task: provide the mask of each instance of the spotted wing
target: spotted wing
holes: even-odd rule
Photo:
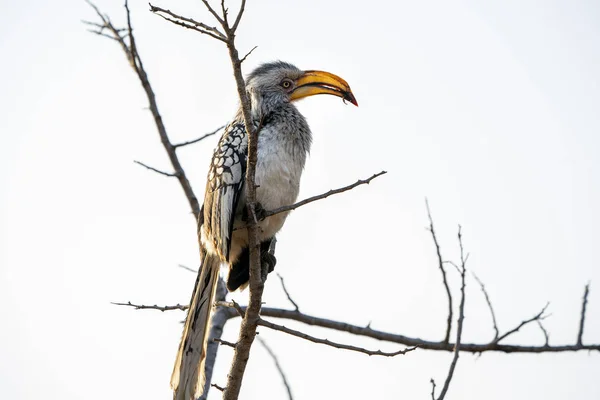
[[[209,170],[204,205],[204,222],[206,231],[221,259],[225,262],[229,255],[233,225],[237,206],[244,186],[246,167],[247,141],[246,131],[243,123],[235,122],[227,126],[214,152]]]

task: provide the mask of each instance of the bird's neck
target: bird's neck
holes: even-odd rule
[[[264,104],[260,107],[252,108],[252,120],[253,125],[256,130],[261,130],[265,128],[275,128],[274,130],[277,134],[271,139],[275,139],[285,142],[285,146],[289,146],[304,154],[309,154],[312,141],[312,135],[310,129],[306,120],[295,106],[290,103],[279,103],[272,107],[265,107]],[[243,111],[240,105],[235,119],[241,123],[244,123]]]
[[[258,98],[256,94],[248,92],[251,103],[251,114],[252,120],[256,127],[264,126],[272,117],[275,114],[283,112],[288,113],[291,111],[293,113],[299,113],[294,105],[287,103],[280,103],[282,102],[272,103],[266,101],[262,98]],[[235,119],[243,123],[244,119],[242,106],[240,104]]]

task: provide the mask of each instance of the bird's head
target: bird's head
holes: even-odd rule
[[[246,79],[246,86],[253,103],[253,108],[272,109],[283,103],[289,103],[310,96],[320,94],[328,94],[340,97],[357,106],[359,106],[347,82],[340,77],[328,72],[313,70],[303,71],[291,64],[280,61],[262,64],[249,74]]]

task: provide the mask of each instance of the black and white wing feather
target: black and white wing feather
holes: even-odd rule
[[[227,126],[214,152],[209,171],[204,203],[204,222],[207,235],[206,239],[210,241],[222,261],[227,261],[229,254],[234,220],[238,203],[244,187],[246,169],[247,139],[246,131],[243,123],[235,122]]]

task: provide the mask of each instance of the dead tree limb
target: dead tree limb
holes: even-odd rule
[[[301,207],[316,201],[322,200],[334,195],[342,193],[353,189],[361,185],[368,184],[374,179],[387,173],[387,171],[382,171],[377,173],[366,179],[359,179],[355,183],[342,187],[336,189],[332,189],[324,193],[310,197],[290,205],[283,206],[273,210],[266,210],[258,221],[261,221],[271,216],[284,212],[295,210]],[[243,226],[236,227],[235,230],[243,229],[247,229],[249,225],[241,225]]]
[[[139,161],[135,160],[133,162],[147,169],[165,176],[170,177],[177,177],[177,174],[175,173],[170,173],[156,169],[156,168],[149,166]]]
[[[449,342],[452,327],[453,311],[453,305],[452,296],[448,282],[444,265],[444,261],[442,257],[440,247],[434,228],[433,220],[429,206],[428,200],[425,198],[427,212],[430,223],[428,229],[430,232],[435,245],[438,262],[438,266],[440,270],[448,301],[448,313],[445,336],[444,337],[444,342]]]
[[[464,322],[465,294],[465,289],[466,283],[465,279],[466,273],[466,263],[468,255],[465,258],[463,246],[461,228],[459,224],[458,233],[458,241],[460,249],[460,256],[461,262],[459,270],[461,278],[461,299],[459,307],[459,316],[457,322],[457,326],[456,341],[454,346],[452,363],[451,362],[447,376],[439,396],[437,400],[443,400],[447,393],[454,374],[455,369],[459,358],[461,347],[461,341]],[[435,393],[435,383],[433,379],[430,379],[433,385],[432,396],[433,397]]]
[[[299,307],[295,301],[292,298],[285,285],[284,279],[278,272],[277,275],[280,280],[282,288],[289,302],[293,305],[295,309],[293,310],[296,312],[300,312]]]
[[[374,174],[370,177],[362,180],[360,179],[356,182],[352,184],[336,189],[329,190],[329,191],[319,195],[313,196],[291,205],[285,206],[272,210],[267,211],[261,219],[262,220],[266,218],[280,213],[289,211],[294,210],[307,204],[311,203],[315,201],[321,200],[333,195],[345,192],[353,189],[361,185],[368,184],[374,179],[378,177],[387,173],[387,171],[381,171],[381,172]]]
[[[170,160],[174,173],[167,173],[139,163],[149,169],[167,176],[172,176],[177,178],[188,202],[195,221],[197,221],[200,213],[200,205],[177,155],[176,149],[200,141],[217,132],[220,128],[213,132],[191,141],[177,144],[172,144],[161,116],[154,92],[143,64],[141,56],[138,52],[132,26],[130,9],[126,0],[124,4],[127,28],[117,28],[106,14],[102,13],[98,7],[90,1],[85,0],[93,9],[101,22],[83,22],[95,28],[90,31],[101,36],[109,38],[117,42],[126,56],[127,60],[139,79],[149,102],[149,108],[152,115],[162,144]],[[217,339],[221,337],[225,323],[229,318],[226,312],[217,310],[211,321],[211,328],[209,334],[209,339]],[[205,363],[205,375],[209,384],[212,375],[212,371],[219,346],[211,340],[208,345],[207,356]],[[220,295],[218,290],[217,295],[217,300],[225,300],[225,294]],[[224,283],[220,278],[219,286],[225,288]],[[209,392],[206,385],[204,397]],[[178,305],[180,310],[185,306]],[[162,311],[168,311],[168,307]],[[145,308],[141,306],[136,309]],[[159,309],[155,305],[154,309]]]
[[[265,349],[272,359],[286,389],[287,394],[289,400],[293,400],[293,396],[290,383],[289,383],[286,375],[282,367],[276,354],[266,342],[265,340],[258,336],[257,338],[259,342]]]
[[[315,343],[325,345],[339,349],[348,350],[363,353],[372,356],[379,356],[392,357],[405,354],[416,349],[418,347],[411,347],[392,352],[384,352],[380,350],[369,350],[361,347],[334,342],[327,339],[320,339],[302,332],[285,327],[285,326],[273,323],[260,318],[258,322],[258,325],[289,334],[296,337]]]
[[[589,292],[589,289],[590,283],[586,284],[582,301],[582,305],[580,319],[579,332],[578,330],[577,343],[578,345],[582,345],[582,341],[584,329],[586,312],[587,305]]]
[[[221,15],[212,7],[208,1],[203,0],[205,7],[220,25],[221,29],[176,14],[168,10],[150,4],[150,10],[173,23],[198,31],[225,43],[228,50],[241,106],[248,143],[248,151],[245,186],[248,217],[248,244],[250,252],[249,304],[241,324],[239,337],[224,394],[224,400],[234,400],[238,398],[251,347],[255,336],[262,300],[262,294],[264,287],[263,274],[261,268],[256,209],[256,195],[255,174],[257,159],[257,133],[251,117],[251,107],[241,69],[242,62],[235,44],[236,32],[244,12],[246,1],[242,0],[233,25],[229,23],[228,12],[222,0],[221,7]]]
[[[499,336],[499,330],[496,319],[495,313],[491,303],[491,301],[484,284],[483,283],[474,272],[473,276],[479,285],[483,293],[491,315],[495,334],[493,340],[497,340]]]
[[[282,308],[264,307],[260,310],[262,316],[300,322],[309,326],[314,326],[349,333],[355,335],[403,345],[411,347],[417,347],[422,350],[444,351],[452,352],[456,346],[453,342],[433,341],[404,335],[397,333],[387,332],[374,329],[369,326],[365,327],[344,322],[320,317]],[[546,344],[542,345],[527,345],[505,344],[493,341],[481,343],[461,343],[460,350],[464,352],[477,354],[487,352],[516,353],[552,353],[586,351],[600,351],[600,344],[584,345],[558,345],[550,346]],[[117,304],[142,310],[151,309],[162,311],[166,307],[174,306],[162,306],[140,305],[127,302]],[[231,319],[239,316],[232,303],[224,302],[216,302],[217,307],[230,309],[227,314]],[[246,307],[237,305],[242,314],[246,312]],[[180,308],[172,308],[176,309],[187,310],[187,305]],[[511,336],[518,331],[513,327]]]
[[[200,210],[200,205],[175,151],[175,147],[171,142],[159,110],[155,94],[151,85],[140,54],[137,49],[136,42],[133,32],[130,12],[127,0],[125,2],[126,18],[127,28],[116,28],[108,16],[104,14],[91,1],[85,0],[94,10],[102,23],[91,23],[98,28],[92,32],[106,37],[108,35],[118,43],[125,54],[130,65],[136,74],[145,92],[149,105],[149,109],[153,117],[160,139],[172,165],[174,173],[163,173],[168,175],[177,177],[196,220],[197,220]]]
[[[194,144],[203,140],[216,134],[222,129],[226,126],[222,126],[213,131],[203,135],[195,139],[188,141],[180,142],[182,143],[173,144],[173,147],[177,149],[178,148]]]

